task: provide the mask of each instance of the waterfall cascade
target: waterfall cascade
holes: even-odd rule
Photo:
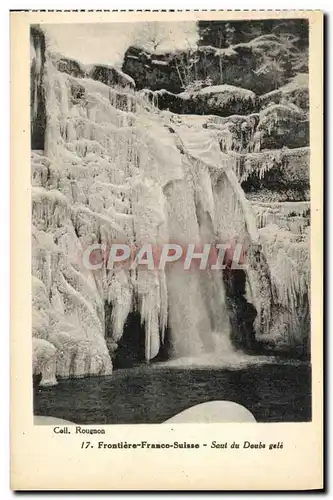
[[[215,130],[199,128],[194,120],[182,124],[173,113],[157,110],[146,92],[137,92],[130,86],[108,85],[85,75],[78,77],[58,69],[56,56],[37,50],[35,36],[32,40],[32,60],[34,67],[33,89],[43,87],[38,99],[44,99],[46,117],[44,148],[32,146],[32,243],[34,368],[36,372],[44,370],[42,384],[54,384],[55,376],[64,378],[91,375],[106,375],[112,372],[112,359],[129,314],[134,311],[138,312],[145,332],[145,356],[147,360],[156,357],[168,331],[171,357],[191,357],[232,352],[229,336],[230,328],[221,271],[184,271],[180,263],[163,270],[90,270],[85,268],[80,257],[87,246],[96,243],[110,247],[114,241],[139,246],[149,243],[156,246],[173,241],[181,244],[237,240],[248,245],[248,270],[246,284],[247,299],[254,304],[258,313],[256,324],[257,333],[268,332],[272,318],[272,291],[269,268],[262,254],[255,213],[246,198],[235,173],[235,158],[222,152]],[[105,337],[105,303],[111,307],[109,337]],[[271,242],[265,238],[264,243],[269,260],[273,250]],[[288,306],[296,307],[293,293],[287,292]],[[37,103],[35,96],[32,105],[32,124],[36,115]],[[275,280],[275,293],[285,293],[284,284],[278,287]]]

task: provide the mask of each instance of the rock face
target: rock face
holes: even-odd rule
[[[254,193],[263,192],[268,190],[279,195],[280,202],[284,196],[285,201],[304,201],[308,199],[310,187],[309,170],[310,151],[308,147],[291,149],[285,148],[254,153],[236,155],[238,172],[244,191],[250,195]]]
[[[122,69],[135,80],[138,89],[147,88],[153,90],[165,89],[173,93],[181,93],[189,83],[209,78],[212,85],[226,84],[250,90],[259,95],[273,91],[285,84],[293,77],[307,68],[307,49],[300,50],[295,37],[283,37],[272,34],[267,34],[253,39],[246,43],[240,43],[224,48],[218,48],[210,46],[200,46],[196,49],[174,52],[160,53],[150,53],[134,46],[129,48],[126,52]]]
[[[256,97],[254,93],[248,90],[227,85],[214,86],[206,87],[198,91],[188,92],[183,92],[178,94],[174,94],[164,90],[157,91],[153,94],[156,100],[157,106],[161,109],[166,109],[174,113],[202,115],[213,114],[220,116],[228,116],[234,114],[246,114],[256,111],[257,107]]]
[[[77,78],[90,78],[110,86],[116,86],[134,88],[135,84],[134,80],[128,75],[124,74],[121,70],[109,65],[95,65],[87,67],[74,60],[66,58],[60,56],[55,58],[55,65],[58,71],[62,72]]]
[[[231,339],[234,346],[247,352],[253,352],[255,349],[255,334],[254,323],[256,319],[257,312],[253,304],[247,301],[246,296],[246,273],[242,270],[233,270],[227,267],[223,274],[224,284],[226,289],[227,303],[229,310],[231,325]]]
[[[32,27],[30,37],[30,92],[31,114],[31,145],[32,149],[43,149],[44,145],[44,132],[46,125],[45,96],[45,90],[43,84],[43,76],[45,60],[45,37],[43,32],[37,27]]]

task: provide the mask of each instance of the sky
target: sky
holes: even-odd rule
[[[116,66],[121,66],[125,51],[131,44],[138,44],[147,49],[153,49],[153,45],[158,44],[156,51],[183,49],[196,44],[198,36],[195,22],[151,22],[145,23],[141,22],[133,23],[117,23],[68,24],[42,25],[48,36],[50,50],[59,52],[63,55],[77,60],[85,64],[97,63],[112,64]]]

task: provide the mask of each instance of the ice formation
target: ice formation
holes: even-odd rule
[[[305,184],[309,182],[309,154],[310,152],[308,147],[290,149],[285,148],[274,150],[267,150],[254,153],[238,154],[234,154],[235,162],[235,171],[240,183],[242,183],[252,177],[256,177],[262,179],[274,168],[279,170],[279,174],[285,181],[292,182],[292,181]]]
[[[171,333],[171,353],[175,356],[194,356],[215,351],[216,331],[228,338],[229,328],[221,273],[184,272],[179,263],[163,271],[149,271],[140,267],[134,270],[88,270],[83,264],[81,257],[86,247],[97,242],[108,248],[117,241],[140,247],[146,243],[157,245],[174,241],[181,244],[237,240],[251,248],[247,280],[248,294],[258,310],[258,331],[268,330],[271,321],[272,309],[269,270],[261,250],[255,212],[246,198],[235,173],[235,158],[223,152],[215,129],[201,128],[195,120],[181,121],[171,113],[157,109],[147,93],[134,91],[132,84],[111,87],[86,75],[79,77],[60,71],[57,56],[47,53],[44,62],[37,45],[33,43],[32,59],[34,63],[35,85],[43,85],[45,96],[46,120],[44,148],[32,150],[32,243],[34,370],[43,374],[43,384],[55,383],[55,377],[63,378],[110,374],[112,370],[111,356],[119,341],[128,315],[134,311],[139,313],[145,332],[145,355],[147,362],[158,354],[167,325]],[[295,286],[302,286],[294,271],[282,285],[279,281],[271,258],[275,290],[281,302],[287,285],[288,306],[295,307]],[[105,303],[111,307],[111,338],[105,338]],[[269,242],[265,246],[269,258],[273,252]],[[33,99],[32,106],[32,123],[35,116]]]
[[[300,346],[309,342],[310,336],[309,308],[310,292],[310,264],[309,260],[310,234],[308,230],[302,235],[295,234],[288,230],[282,229],[273,224],[269,224],[260,230],[260,233],[265,253],[267,257],[271,273],[272,287],[276,307],[275,315],[276,315],[271,334],[278,336],[278,342],[287,346]]]
[[[308,215],[310,212],[310,203],[306,201],[299,202],[285,202],[281,203],[277,202],[274,203],[262,202],[253,203],[253,208],[257,215],[257,225],[259,229],[263,228],[270,224],[275,224],[279,227],[289,230],[293,233],[304,233],[309,226],[310,221]]]

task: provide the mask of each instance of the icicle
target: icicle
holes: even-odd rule
[[[118,270],[110,276],[108,285],[107,298],[108,302],[112,304],[112,337],[115,342],[118,342],[122,335],[124,325],[128,315],[130,313],[132,306],[132,288],[130,280],[124,270]]]
[[[309,293],[309,242],[306,235],[302,238],[288,231],[270,225],[260,231],[264,242],[264,250],[270,266],[271,276],[273,281],[274,291],[278,303],[286,309],[290,318],[290,322],[291,328],[302,312],[300,309],[300,303],[305,293]]]

